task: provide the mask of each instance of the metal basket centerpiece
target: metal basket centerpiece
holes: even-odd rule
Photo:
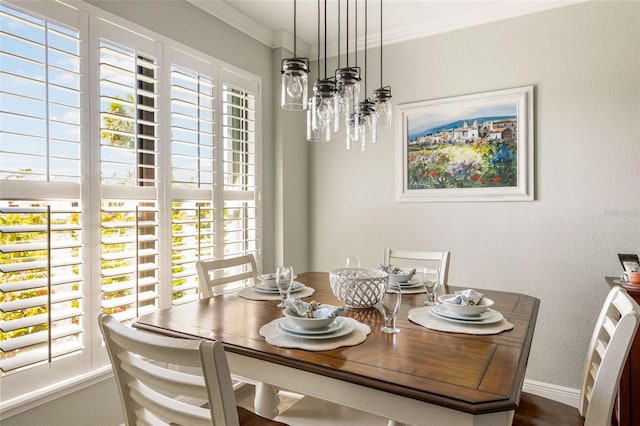
[[[375,305],[380,301],[386,290],[388,282],[388,273],[374,269],[356,268],[342,268],[330,271],[330,286],[335,296],[348,307],[362,309],[371,307]]]

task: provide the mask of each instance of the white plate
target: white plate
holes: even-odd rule
[[[341,328],[332,332],[327,333],[323,334],[301,334],[296,332],[292,332],[283,327],[282,324],[288,318],[281,318],[277,325],[277,329],[284,334],[299,338],[306,339],[329,339],[343,336],[347,335],[351,333],[355,330],[355,326],[349,321],[345,321],[343,318],[339,317],[334,322],[339,322],[343,324]]]
[[[436,314],[449,318],[454,319],[473,321],[479,321],[488,318],[492,313],[488,310],[478,315],[469,316],[461,315],[446,308],[446,306],[440,305],[434,305],[431,310],[435,310]]]
[[[401,288],[404,289],[413,288],[423,286],[422,282],[421,282],[417,280],[410,280],[410,281],[398,283]]]
[[[287,318],[279,323],[279,326],[286,331],[297,334],[302,335],[318,335],[332,333],[337,331],[344,327],[344,321],[338,321],[339,317],[331,323],[326,328],[315,330],[309,330],[303,329],[295,325],[292,321]]]
[[[444,320],[458,323],[483,325],[486,324],[493,324],[499,322],[504,318],[501,313],[492,309],[489,309],[482,315],[483,319],[469,319],[469,317],[461,318],[462,317],[456,318],[448,316],[446,315],[450,313],[442,314],[443,310],[438,310],[437,305],[431,308],[431,314],[436,317]]]
[[[276,286],[275,288],[270,287],[266,287],[259,283],[254,285],[254,289],[259,292],[265,293],[278,294],[279,292]],[[304,286],[303,284],[298,282],[294,282],[292,286],[291,293],[296,292],[301,290],[305,287]]]

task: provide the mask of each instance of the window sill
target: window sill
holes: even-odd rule
[[[93,385],[113,377],[111,365],[110,364],[85,374],[74,377],[68,380],[58,382],[46,387],[42,388],[37,391],[22,395],[7,401],[0,402],[0,421],[19,414],[39,406]]]

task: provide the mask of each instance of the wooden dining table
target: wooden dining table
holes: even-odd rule
[[[218,340],[224,342],[231,372],[275,388],[281,388],[327,400],[371,413],[400,424],[417,425],[485,426],[510,425],[514,409],[518,406],[540,301],[528,295],[490,290],[478,290],[495,301],[493,308],[503,314],[506,320],[513,324],[513,329],[492,335],[477,335],[436,331],[409,321],[407,316],[410,309],[424,306],[425,294],[403,294],[397,325],[400,329],[399,334],[386,334],[379,331],[384,319],[376,308],[347,310],[346,315],[370,326],[371,332],[363,343],[330,350],[316,351],[280,347],[269,344],[259,333],[261,326],[283,315],[276,301],[247,300],[233,292],[165,309],[139,317],[133,326],[139,329],[172,336]],[[335,305],[340,304],[330,289],[329,274],[325,272],[302,273],[295,280],[315,289],[314,295],[307,299]],[[271,416],[277,413],[275,407],[260,407],[261,414]]]

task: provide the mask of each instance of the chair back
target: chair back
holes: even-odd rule
[[[227,361],[222,344],[215,341],[179,339],[135,330],[123,325],[108,314],[99,314],[99,324],[112,365],[124,412],[126,425],[161,424],[235,426],[239,424],[236,402]],[[202,408],[205,402],[209,404],[209,408]]]
[[[585,426],[600,426],[610,424],[619,381],[640,320],[640,306],[629,296],[624,288],[616,286],[610,290],[597,321],[590,344],[584,369],[581,390],[579,412],[585,419]]]
[[[448,293],[448,271],[450,259],[450,251],[420,251],[398,250],[387,248],[384,255],[384,264],[389,266],[418,268],[426,266],[429,267],[440,267],[440,286]]]
[[[196,262],[196,267],[198,275],[199,287],[201,297],[211,297],[218,294],[224,293],[227,284],[247,280],[253,280],[252,284],[256,283],[258,279],[255,257],[251,254],[226,259],[201,261]]]

